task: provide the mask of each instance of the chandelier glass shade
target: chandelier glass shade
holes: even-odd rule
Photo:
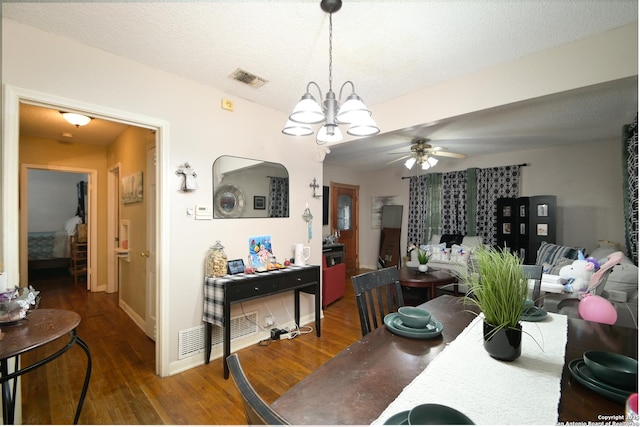
[[[83,115],[75,113],[63,112],[61,112],[63,118],[73,125],[77,126],[75,127],[83,126],[87,125],[92,119],[90,117]]]
[[[427,170],[432,167],[433,167],[438,163],[438,159],[424,155],[416,154],[416,155],[407,159],[404,164],[407,169],[412,169],[416,162],[420,165],[422,170]]]
[[[342,4],[341,0],[321,0],[321,9],[329,14],[329,87],[321,106],[310,92],[311,86],[315,86],[322,100],[322,91],[317,83],[312,81],[307,84],[306,92],[295,106],[286,125],[282,130],[284,134],[292,136],[307,136],[313,134],[313,129],[309,126],[325,122],[318,131],[316,139],[316,144],[323,144],[329,142],[337,142],[342,140],[342,133],[338,125],[349,125],[347,134],[360,137],[378,134],[380,130],[371,116],[370,112],[362,100],[355,92],[354,84],[348,80],[341,86],[337,100],[332,88],[332,14],[340,9]],[[351,85],[351,92],[340,106],[341,94],[347,85]]]

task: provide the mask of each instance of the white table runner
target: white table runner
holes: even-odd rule
[[[557,422],[562,370],[565,362],[565,350],[567,335],[567,318],[563,315],[550,313],[542,322],[523,322],[522,355],[512,363],[492,359],[483,347],[482,328],[482,318],[478,317],[439,355],[434,359],[420,375],[416,377],[372,424],[382,424],[393,415],[423,403],[437,403],[453,407],[468,416],[474,423],[479,425],[514,424],[552,425]]]

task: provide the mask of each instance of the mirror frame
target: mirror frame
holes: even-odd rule
[[[269,216],[269,205],[268,200],[271,196],[270,181],[271,177],[285,178],[289,181],[289,173],[285,166],[279,163],[271,162],[237,156],[223,155],[215,159],[212,167],[213,201],[213,207],[214,219],[235,218],[285,218],[290,216],[290,192],[288,187],[286,194],[287,205],[285,215],[279,216]],[[247,204],[247,200],[252,200],[256,197],[263,197],[267,198],[266,209],[258,209],[253,205]],[[236,202],[233,207],[225,206],[224,197],[234,197]]]

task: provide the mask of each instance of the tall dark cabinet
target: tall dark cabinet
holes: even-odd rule
[[[501,198],[497,200],[496,222],[497,226],[497,244],[501,247],[506,247],[518,253],[526,264],[534,264],[536,260],[537,250],[542,242],[556,243],[556,218],[557,214],[556,201],[556,196],[548,195],[513,198]]]

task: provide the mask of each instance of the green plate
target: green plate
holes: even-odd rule
[[[398,316],[391,320],[391,321],[396,329],[405,331],[410,332],[424,332],[422,333],[431,332],[435,332],[437,328],[433,318],[424,328],[416,328],[408,326],[402,322],[399,316]]]
[[[596,379],[586,366],[583,359],[579,358],[572,361],[568,364],[568,368],[573,378],[587,388],[599,394],[619,403],[625,403],[627,398],[629,397],[630,392],[611,386]]]
[[[410,411],[406,410],[396,414],[392,416],[384,422],[384,425],[408,425],[408,416]]]
[[[520,318],[524,321],[536,322],[544,319],[548,316],[546,310],[539,308],[532,308],[525,312]]]
[[[430,324],[434,326],[434,329],[428,328],[421,329],[415,328],[410,328],[402,324],[397,313],[391,313],[386,315],[384,319],[385,326],[392,332],[398,335],[409,338],[426,339],[432,338],[441,335],[444,326],[436,319],[432,318]]]

